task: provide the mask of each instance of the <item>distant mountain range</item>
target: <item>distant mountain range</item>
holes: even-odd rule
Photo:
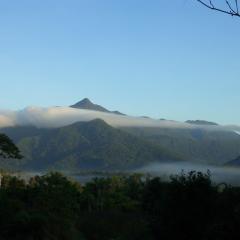
[[[8,115],[0,116],[5,122],[9,121],[8,127],[4,127],[0,128],[0,132],[7,134],[18,145],[24,156],[23,160],[0,160],[0,167],[7,167],[11,169],[28,169],[41,170],[48,169],[83,170],[89,169],[96,170],[113,170],[132,169],[145,166],[149,164],[157,162],[159,163],[177,161],[187,161],[197,163],[205,163],[219,165],[223,165],[240,156],[240,128],[236,126],[222,126],[215,123],[202,120],[189,120],[184,123],[173,121],[163,120],[158,120],[142,117],[132,117],[124,115],[117,111],[110,111],[86,98],[79,102],[69,107],[39,108],[31,107],[19,112],[12,112]]]

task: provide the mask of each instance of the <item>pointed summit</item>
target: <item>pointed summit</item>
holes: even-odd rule
[[[81,109],[84,109],[97,111],[106,112],[110,112],[110,111],[99,105],[92,103],[88,98],[84,98],[84,99],[69,107]]]
[[[84,104],[94,104],[89,100],[91,99],[86,98],[82,99],[79,103]]]
[[[118,111],[110,111],[107,109],[99,105],[93,103],[87,98],[85,98],[75,104],[70,106],[70,107],[80,109],[84,109],[98,111],[103,112],[116,114],[121,115],[125,115]]]

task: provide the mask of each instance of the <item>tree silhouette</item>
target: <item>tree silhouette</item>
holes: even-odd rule
[[[12,141],[9,137],[4,134],[0,134],[0,157],[5,158],[12,158],[21,159],[22,157],[19,150],[15,144]]]
[[[231,1],[225,0],[225,2],[226,8],[219,7],[211,0],[206,1],[200,0],[196,0],[204,6],[212,10],[213,10],[226,14],[233,16],[235,16],[240,17],[239,7],[238,4],[238,0]]]

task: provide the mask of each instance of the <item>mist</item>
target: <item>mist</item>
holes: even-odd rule
[[[209,170],[211,174],[211,178],[214,183],[224,183],[222,182],[236,186],[240,186],[240,168],[236,168],[226,167],[217,166],[201,164],[195,164],[187,162],[182,162],[180,163],[154,163],[146,166],[142,168],[136,170],[136,172],[140,172],[145,174],[149,174],[153,176],[158,176],[164,179],[165,180],[169,180],[169,176],[179,174],[182,172],[187,173],[191,171],[199,171],[203,173],[207,173]]]
[[[6,127],[19,126],[33,126],[41,128],[54,128],[66,126],[80,121],[90,121],[98,118],[103,120],[110,125],[114,127],[148,127],[171,128],[187,128],[191,129],[198,128],[203,128],[207,130],[221,130],[232,131],[239,135],[240,129],[238,126],[202,126],[190,124],[182,122],[173,121],[167,120],[162,120],[140,117],[134,117],[96,111],[91,110],[79,109],[68,107],[51,107],[47,108],[39,107],[28,107],[24,109],[17,111],[0,110],[0,128]]]
[[[51,107],[47,108],[37,107],[28,107],[24,109],[19,111],[0,111],[0,127],[13,126],[21,126],[30,125],[38,127],[60,127],[64,126],[80,121],[89,121],[93,120],[97,118],[101,119],[105,121],[109,124],[116,127],[132,126],[153,127],[164,127],[185,128],[189,128],[193,127],[190,124],[173,121],[163,120],[157,120],[148,118],[140,117],[134,117],[96,111],[90,110],[81,109],[77,109],[69,107]]]

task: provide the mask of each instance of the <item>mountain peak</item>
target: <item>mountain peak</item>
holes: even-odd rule
[[[70,107],[80,109],[84,109],[103,112],[110,113],[112,113],[120,115],[125,115],[117,111],[110,111],[107,109],[99,105],[95,104],[88,99],[89,98],[85,98],[75,104],[70,106]]]
[[[81,104],[93,104],[90,100],[89,98],[85,98],[83,99],[77,103]]]
[[[93,104],[92,100],[91,102],[89,98],[86,98],[82,99],[82,100],[78,102],[71,106],[80,106],[88,104]]]
[[[84,109],[98,111],[105,112],[109,112],[108,110],[101,106],[93,103],[87,98],[84,98],[84,99],[69,107],[81,109]]]

